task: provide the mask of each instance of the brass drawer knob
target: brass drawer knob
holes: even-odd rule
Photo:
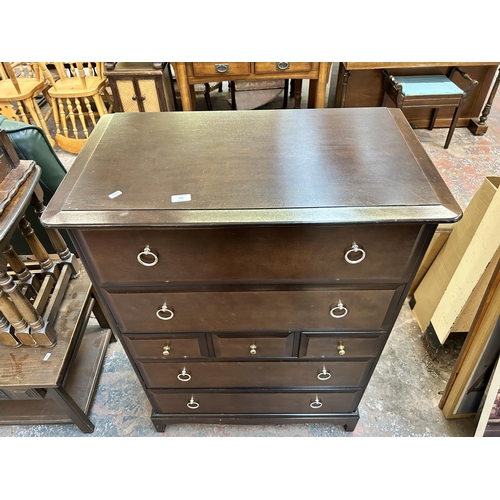
[[[174,316],[174,312],[172,308],[170,308],[166,303],[162,306],[156,312],[156,316],[161,320],[166,321],[171,320]]]
[[[191,380],[191,375],[184,367],[181,372],[177,375],[178,380],[182,381],[183,382],[187,382]]]
[[[196,409],[200,406],[198,402],[194,400],[194,396],[193,398],[192,396],[187,404],[187,407],[191,409]]]
[[[290,62],[276,62],[276,69],[279,70],[286,70],[290,68]]]
[[[350,264],[358,264],[364,260],[366,256],[366,252],[354,242],[353,241],[351,248],[346,252],[344,257],[346,261]],[[355,256],[354,255],[354,254],[359,254],[359,258],[350,258]]]
[[[255,344],[251,344],[253,345],[250,345],[250,351],[249,351],[251,355],[255,355],[257,352],[257,346]]]
[[[147,267],[155,266],[158,262],[158,256],[150,249],[149,245],[146,245],[143,251],[139,252],[138,256],[137,254],[137,259],[140,264]]]
[[[229,64],[215,64],[215,71],[218,73],[225,73],[229,71]]]
[[[163,345],[163,353],[162,351],[163,356],[168,356],[170,353],[171,347],[169,345],[165,345],[164,347]]]
[[[343,356],[344,354],[345,356],[345,349],[344,345],[341,344],[337,347],[339,355]]]
[[[340,300],[339,300],[338,304],[330,309],[330,315],[334,318],[338,319],[342,318],[346,316],[348,312],[348,310],[343,304]]]
[[[318,399],[317,395],[315,399],[316,400],[311,401],[310,406],[311,408],[316,409],[321,408],[322,406],[322,402]]]
[[[330,379],[331,378],[331,374],[324,366],[322,370],[317,374],[317,378],[320,380],[325,381]]]

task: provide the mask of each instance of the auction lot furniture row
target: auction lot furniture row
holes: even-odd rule
[[[172,422],[241,423],[330,422],[353,430],[360,416],[357,409],[436,226],[460,219],[460,210],[399,109],[317,109],[203,113],[138,113],[107,115],[101,121],[41,218],[48,227],[68,228],[113,329],[122,343],[152,407],[152,421],[159,432]]]

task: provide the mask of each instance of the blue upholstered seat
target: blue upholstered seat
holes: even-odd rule
[[[402,84],[402,91],[405,96],[448,95],[462,95],[464,91],[450,80],[444,75],[427,75],[423,76],[394,76],[394,80],[398,83]]]

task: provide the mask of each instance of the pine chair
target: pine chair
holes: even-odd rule
[[[58,79],[54,79],[45,64],[41,63],[42,68],[51,85],[49,92],[51,98],[56,131],[55,140],[59,147],[71,153],[79,153],[100,117],[112,111],[112,105],[111,98],[106,89],[108,82],[103,73],[104,64],[99,62],[93,63],[72,62],[68,63],[54,63]]]
[[[408,76],[392,75],[384,69],[384,94],[382,105],[384,107],[388,96],[399,108],[433,108],[433,114],[428,129],[433,130],[439,109],[445,107],[455,108],[444,147],[446,150],[450,143],[464,104],[468,98],[472,89],[479,83],[457,67],[453,67],[448,75],[418,75]],[[469,84],[465,90],[461,88],[451,80],[456,72]]]
[[[50,83],[46,80],[38,62],[2,62],[0,65],[0,113],[9,119],[30,124],[32,120],[36,126],[42,128],[52,146],[55,144],[50,135],[47,124],[47,120],[52,112],[52,108],[44,115],[41,110],[36,98],[42,94],[50,105],[50,98],[48,91]]]

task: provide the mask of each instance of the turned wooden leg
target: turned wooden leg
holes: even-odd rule
[[[54,345],[56,340],[56,335],[53,327],[44,320],[28,299],[24,296],[15,282],[4,270],[0,270],[0,286],[10,299],[28,325],[30,329],[32,339],[39,345],[48,347]],[[16,337],[22,341],[17,333]],[[2,313],[8,318],[7,314],[4,312]]]
[[[12,326],[2,313],[0,313],[0,345],[11,347],[18,347],[22,345],[19,341],[11,331]]]
[[[45,230],[50,240],[50,241],[62,262],[69,265],[72,270],[72,278],[76,278],[80,272],[79,264],[74,254],[71,253],[64,239],[56,228],[45,228]],[[43,193],[38,185],[33,193],[31,203],[37,216],[41,217],[46,208],[43,203]]]
[[[56,280],[59,275],[59,269],[54,264],[47,252],[36,235],[30,224],[24,216],[20,220],[18,227],[25,238],[33,254],[39,263],[43,271],[54,275]]]
[[[40,282],[37,276],[32,274],[10,244],[9,244],[3,252],[5,258],[21,283],[32,287],[37,292],[40,288]]]
[[[482,113],[478,121],[474,119],[471,119],[468,126],[469,131],[475,135],[484,135],[489,127],[486,124],[487,117],[488,117],[492,107],[493,102],[499,87],[500,81],[500,68],[490,93],[487,101],[482,111]]]
[[[17,338],[22,345],[33,346],[37,346],[37,342],[32,336],[28,324],[15,305],[4,292],[0,288],[0,311],[14,329],[15,338]]]

